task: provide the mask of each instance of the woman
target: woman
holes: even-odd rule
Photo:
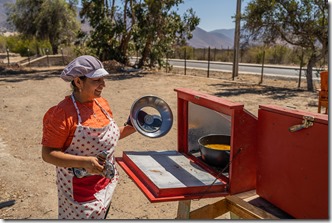
[[[118,173],[115,167],[114,153],[114,149],[119,139],[123,138],[135,132],[135,129],[130,124],[119,128],[113,119],[112,112],[107,101],[101,95],[102,91],[105,86],[104,76],[108,75],[101,62],[92,56],[84,55],[73,60],[61,73],[61,78],[66,81],[70,81],[73,87],[73,92],[70,96],[66,96],[58,105],[54,106],[47,111],[43,120],[42,157],[44,161],[56,166],[57,176],[58,200],[58,219],[105,219],[110,206],[112,196],[118,180]],[[80,177],[76,177],[73,171],[75,169],[88,171],[88,176]],[[100,158],[100,154],[106,154],[106,157]],[[107,169],[105,163],[107,163]]]

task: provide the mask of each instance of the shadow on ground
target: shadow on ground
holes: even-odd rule
[[[17,69],[8,69],[0,67],[0,82],[20,82],[28,80],[43,80],[49,78],[59,77],[63,69],[40,70],[36,70],[30,69],[32,70],[21,69],[15,68]],[[136,78],[144,77],[144,75],[149,73],[143,72],[130,73],[124,72],[121,72],[117,73],[110,73],[110,75],[106,77],[106,79],[113,80],[122,80]]]
[[[59,74],[62,72],[58,70],[46,71],[38,71],[34,70],[28,71],[24,70],[20,71],[11,70],[9,71],[0,71],[0,82],[20,82],[28,80],[43,80],[47,78],[59,76]]]
[[[244,96],[247,94],[264,95],[269,97],[275,100],[280,100],[297,96],[299,92],[304,92],[305,90],[298,89],[294,89],[278,87],[274,87],[265,85],[236,83],[236,82],[227,82],[223,83],[214,84],[210,85],[216,87],[220,90],[213,95],[220,97],[240,96]],[[0,67],[0,83],[3,82],[11,83],[16,82],[20,82],[28,80],[43,80],[49,78],[58,78],[62,71],[62,69],[58,69],[42,70],[31,70],[15,68],[16,69],[8,69]],[[150,74],[149,72],[142,71],[138,72],[127,72],[109,73],[111,74],[105,78],[111,80],[122,80],[138,78],[144,77],[146,75]]]
[[[297,96],[299,92],[304,92],[304,90],[298,89],[293,89],[277,87],[258,85],[252,84],[254,85],[244,85],[246,86],[240,85],[234,86],[234,82],[233,84],[226,83],[226,84],[221,83],[223,84],[216,84],[210,85],[216,87],[221,90],[214,94],[216,96],[221,97],[240,96],[248,94],[262,95],[270,97],[272,99],[276,100],[280,100]]]

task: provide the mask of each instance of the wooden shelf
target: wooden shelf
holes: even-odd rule
[[[230,212],[234,214],[238,217],[242,219],[293,219],[293,217],[284,212],[262,198],[257,195],[255,189],[250,191],[234,195],[225,196],[220,200],[212,204],[207,205],[198,209],[190,211],[190,200],[184,201],[179,201],[179,205],[178,210],[177,219],[214,219],[228,212]]]

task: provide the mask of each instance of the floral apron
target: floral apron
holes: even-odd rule
[[[71,95],[72,100],[76,109],[78,117],[78,124],[72,141],[70,145],[65,151],[65,153],[82,156],[95,156],[102,151],[107,151],[108,155],[106,159],[113,164],[115,171],[114,178],[110,179],[104,177],[100,175],[92,175],[81,178],[75,177],[71,168],[56,167],[57,175],[58,201],[58,219],[104,219],[110,206],[112,196],[119,177],[117,169],[115,168],[114,149],[119,139],[120,135],[119,129],[115,122],[96,100],[95,101],[102,111],[111,122],[106,126],[101,128],[93,128],[81,125],[82,120],[81,119],[80,113],[73,95]]]

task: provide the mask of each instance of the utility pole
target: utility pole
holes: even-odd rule
[[[235,15],[236,21],[235,29],[234,46],[234,51],[233,64],[233,68],[232,79],[233,81],[235,77],[238,76],[238,64],[239,52],[240,34],[240,26],[241,8],[241,0],[237,0],[237,4],[236,17]]]

